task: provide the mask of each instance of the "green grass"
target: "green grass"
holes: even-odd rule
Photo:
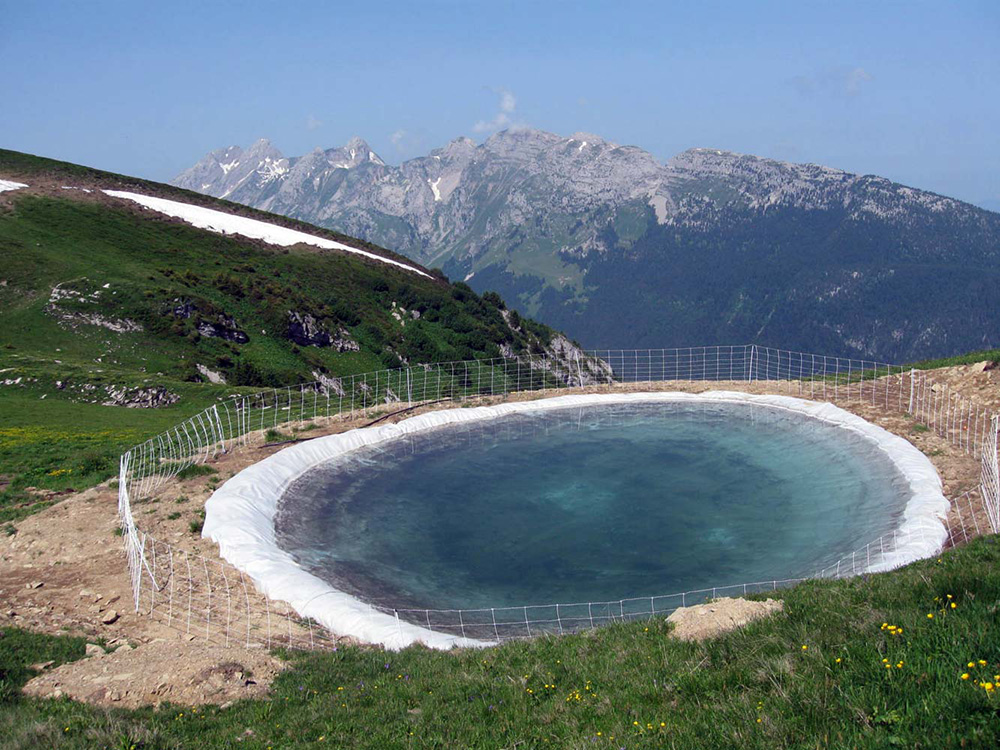
[[[72,637],[54,637],[13,628],[0,627],[0,723],[12,704],[20,702],[20,689],[36,672],[30,668],[32,664],[39,664],[49,661],[54,661],[53,667],[63,663],[82,658],[85,652],[85,639]]]
[[[266,430],[264,438],[265,442],[269,444],[276,443],[281,443],[290,441],[295,439],[291,435],[284,433],[279,430],[272,428]]]
[[[1000,349],[990,349],[977,351],[957,356],[937,359],[925,360],[913,363],[908,366],[916,369],[933,369],[943,367],[972,364],[984,361],[993,362],[1000,362]]]
[[[699,645],[671,640],[664,620],[607,627],[591,633],[508,644],[495,649],[446,654],[411,648],[399,653],[344,647],[334,653],[291,654],[292,668],[277,680],[271,700],[241,701],[228,708],[104,711],[67,702],[17,698],[10,689],[0,709],[0,732],[8,748],[46,747],[227,748],[656,748],[909,748],[994,747],[1000,740],[1000,690],[989,693],[977,684],[1000,672],[1000,631],[997,626],[1000,591],[1000,542],[992,536],[894,573],[837,582],[811,582],[776,594],[786,603],[784,613]],[[0,662],[12,687],[26,678],[25,639],[43,638],[9,630],[0,641]],[[51,654],[58,644],[77,642],[41,640]],[[883,623],[903,630],[896,636]]]
[[[0,212],[0,490],[0,522],[18,519],[51,503],[29,487],[45,490],[82,489],[115,475],[119,453],[227,396],[314,380],[314,371],[339,377],[399,366],[402,357],[412,362],[452,361],[498,356],[503,342],[520,351],[535,350],[553,331],[527,320],[524,333],[505,325],[497,295],[479,297],[467,286],[419,276],[353,256],[299,247],[282,250],[166,220],[131,206],[102,203],[73,190],[54,197],[20,191],[4,195],[11,205]],[[178,189],[0,149],[0,175],[30,182],[40,176],[99,189],[122,187],[253,216],[344,240],[341,235]],[[339,352],[333,347],[296,346],[288,337],[289,310],[311,315],[329,333],[347,332],[361,349]],[[154,410],[104,406],[109,389],[162,387],[181,399],[174,405]],[[87,322],[61,323],[49,307],[50,294],[57,285],[81,296],[59,302],[60,311],[137,322],[143,329],[120,334]],[[200,334],[197,327],[220,320],[230,316],[250,340],[242,344]],[[210,385],[197,371],[199,363],[226,376],[229,386]],[[393,303],[421,315],[401,322],[392,317]],[[174,313],[180,304],[189,317]]]
[[[210,387],[173,407],[161,409],[131,409],[76,402],[56,397],[40,399],[36,390],[10,388],[0,389],[0,476],[7,476],[11,483],[0,492],[0,522],[15,520],[52,504],[41,499],[39,493],[26,491],[29,487],[58,491],[81,490],[115,476],[118,468],[118,456],[126,449],[150,435],[166,429],[213,402],[217,387]]]
[[[208,476],[217,474],[217,470],[206,464],[193,464],[177,472],[176,477],[181,480],[185,480],[200,476]]]

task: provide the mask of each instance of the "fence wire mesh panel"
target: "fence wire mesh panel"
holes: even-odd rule
[[[959,451],[980,461],[979,486],[953,498],[948,520],[950,546],[1000,529],[1000,472],[997,455],[998,415],[985,405],[958,392],[926,372],[872,361],[830,357],[750,345],[664,349],[567,351],[561,355],[535,355],[418,365],[320,380],[281,389],[266,389],[222,401],[122,454],[119,475],[119,516],[136,611],[147,613],[184,632],[224,644],[267,648],[278,646],[314,648],[335,642],[335,637],[279,601],[267,599],[244,573],[224,561],[196,555],[148,536],[137,527],[131,508],[131,500],[148,497],[185,469],[249,445],[260,445],[281,426],[325,419],[369,418],[392,410],[480,398],[584,388],[679,381],[711,383],[755,392],[792,396],[909,417]],[[695,591],[612,601],[464,610],[395,609],[380,602],[368,602],[369,611],[460,638],[494,641],[571,632],[611,623],[659,616],[712,598],[766,592],[810,578],[845,577],[892,567],[892,551],[901,543],[900,532],[893,532],[849,553],[834,564],[797,578],[730,585]]]

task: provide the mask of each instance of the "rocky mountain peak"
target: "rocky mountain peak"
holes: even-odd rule
[[[481,146],[482,150],[518,161],[529,161],[535,159],[539,154],[563,141],[562,137],[548,132],[527,128],[512,129],[502,130],[488,138]]]
[[[583,132],[575,132],[567,139],[567,143],[570,144],[582,153],[588,147],[598,147],[610,145],[614,146],[617,144],[611,144],[599,136],[591,133]]]
[[[705,148],[693,148],[676,155],[667,162],[667,168],[681,172],[688,172],[733,175],[743,172],[761,174],[767,172],[785,175],[803,175],[812,178],[838,178],[846,176],[856,177],[842,170],[813,164],[802,164],[724,150]]]
[[[259,153],[265,153],[275,151],[277,150],[269,139],[264,137],[261,137],[252,144],[248,150],[248,152]]]
[[[444,159],[448,160],[457,158],[466,159],[476,152],[477,145],[472,139],[463,136],[452,140],[448,144],[441,148],[431,151],[429,156],[432,158]]]
[[[344,148],[365,151],[370,150],[369,144],[361,137],[356,135],[351,137],[345,145]]]
[[[266,138],[260,138],[249,147],[241,156],[244,161],[253,162],[256,160],[256,166],[261,166],[260,162],[267,161],[277,161],[284,158],[283,154]]]
[[[202,161],[214,161],[220,163],[227,163],[234,159],[238,159],[243,153],[243,149],[237,145],[233,145],[228,147],[217,149],[206,156]]]
[[[369,163],[385,167],[384,161],[374,152],[366,141],[358,136],[354,136],[343,146],[327,150],[325,153],[331,165],[337,168],[351,169],[364,164]]]

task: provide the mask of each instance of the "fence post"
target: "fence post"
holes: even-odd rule
[[[393,610],[398,633],[400,641],[402,645],[403,635],[400,620],[397,609]]]
[[[997,455],[998,429],[1000,418],[997,414],[991,414],[989,422],[989,429],[983,445],[983,452],[981,460],[981,492],[988,520],[994,534],[1000,531],[1000,468]]]

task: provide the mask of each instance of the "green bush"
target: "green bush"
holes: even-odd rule
[[[217,474],[217,470],[210,466],[203,464],[192,464],[177,472],[176,476],[178,479],[185,480],[200,476],[204,476]]]

